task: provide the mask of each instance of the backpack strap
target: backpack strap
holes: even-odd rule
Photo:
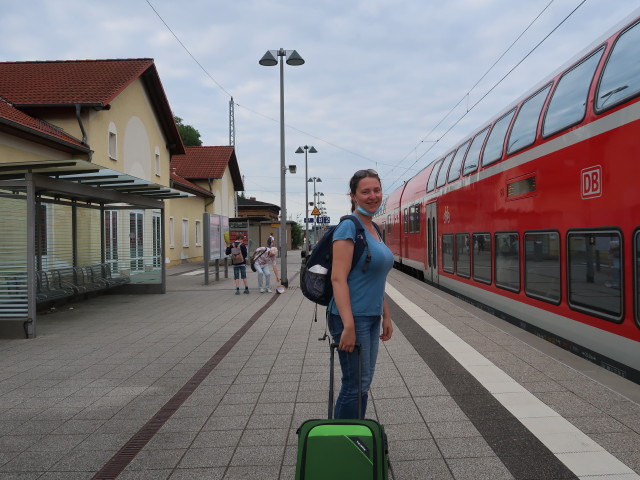
[[[371,253],[367,242],[365,229],[362,223],[358,217],[354,215],[346,215],[340,218],[341,222],[348,219],[352,221],[356,228],[356,233],[354,241],[354,251],[351,269],[355,268],[356,265],[365,250],[366,250],[366,254],[365,263],[362,268],[362,272],[365,273],[368,271],[368,267],[371,260]],[[374,223],[378,231],[377,225]]]

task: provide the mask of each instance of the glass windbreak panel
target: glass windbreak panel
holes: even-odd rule
[[[435,164],[433,169],[430,174],[427,186],[427,192],[432,192],[435,188],[436,179],[438,175],[438,173],[443,161],[441,159],[439,162]]]
[[[439,188],[443,186],[446,182],[448,170],[455,152],[451,152],[450,154],[445,157],[444,161],[437,178],[436,187]]]
[[[479,282],[490,284],[492,279],[491,274],[491,235],[488,233],[478,233],[472,235],[473,243],[473,279]]]
[[[536,136],[539,117],[551,86],[549,85],[524,102],[518,113],[510,133],[507,148],[507,154],[511,154],[521,149],[528,147],[534,143]]]
[[[448,183],[458,179],[460,176],[461,166],[466,152],[470,143],[470,139],[458,149],[452,161],[449,171],[448,178]]]
[[[543,136],[549,136],[578,123],[584,118],[588,93],[594,73],[604,49],[600,49],[581,63],[562,76],[552,96],[543,124]]]
[[[456,254],[455,258],[456,264],[456,271],[459,276],[470,278],[470,261],[471,257],[470,255],[469,234],[465,233],[456,234],[455,242],[456,240]]]
[[[560,241],[558,232],[539,233],[526,233],[524,237],[525,259],[525,293],[529,296],[553,303],[559,303],[561,296],[561,290],[560,275],[561,271],[560,258]]]
[[[502,155],[505,137],[516,109],[514,109],[496,122],[487,141],[484,151],[481,165],[486,166],[501,159]]]
[[[603,71],[596,96],[596,109],[600,111],[609,108],[637,95],[640,91],[640,62],[638,62],[638,45],[640,45],[640,25],[638,23],[621,35],[615,44]]]
[[[27,243],[28,233],[28,215],[27,211],[28,203],[26,195],[3,189],[0,192],[0,216],[5,227],[0,238],[0,322],[4,319],[25,319],[29,318],[28,303],[28,290],[29,280],[27,275],[28,255]],[[37,240],[41,250],[43,246],[42,240]],[[46,221],[46,208],[42,219]],[[40,290],[42,285],[39,280],[37,284]],[[43,215],[43,211],[37,211],[37,215]],[[36,210],[41,210],[38,206]],[[46,229],[44,234],[46,238]]]
[[[463,169],[462,174],[463,176],[476,171],[478,166],[479,157],[484,141],[489,130],[488,126],[487,128],[482,131],[475,136],[467,154],[464,161]]]
[[[568,235],[569,292],[569,301],[573,308],[615,320],[620,319],[622,314],[622,250],[621,237],[618,232],[573,232]]]
[[[454,255],[453,234],[446,234],[442,236],[442,267],[445,272],[452,273],[454,272]]]
[[[496,286],[507,290],[520,291],[519,235],[516,233],[497,233],[495,236],[495,268]]]

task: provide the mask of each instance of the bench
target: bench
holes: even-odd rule
[[[36,304],[41,306],[55,300],[59,300],[69,298],[77,294],[72,285],[64,283],[60,275],[55,272],[48,272],[38,271],[36,274],[37,283]]]
[[[111,271],[111,266],[107,263],[102,264],[97,264],[89,266],[93,280],[94,281],[104,282],[107,288],[112,288],[118,286],[123,285],[130,282],[130,278],[122,276],[118,277],[113,277]]]

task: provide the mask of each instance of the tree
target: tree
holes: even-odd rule
[[[202,146],[202,142],[200,139],[200,135],[199,131],[192,126],[183,124],[181,118],[177,116],[173,116],[180,135],[185,146]]]
[[[301,226],[297,223],[292,223],[291,226],[292,245],[292,249],[298,249],[302,244],[303,234],[303,230]]]

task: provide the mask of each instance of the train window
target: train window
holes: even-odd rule
[[[473,279],[479,282],[490,284],[492,280],[491,269],[491,235],[488,233],[474,233],[472,237],[473,241]]]
[[[622,264],[622,242],[621,235],[616,231],[580,232],[569,232],[568,239],[568,290],[570,306],[575,309],[610,320],[622,320]]]
[[[403,220],[404,228],[404,233],[408,233],[408,211],[406,207],[404,210],[404,222]]]
[[[619,37],[611,52],[603,71],[596,95],[596,111],[602,111],[619,104],[628,99],[637,95],[640,91],[640,65],[637,61],[638,51],[638,46],[640,42],[640,24],[638,22]]]
[[[436,181],[436,188],[439,188],[445,185],[450,165],[455,152],[451,152],[450,154],[446,156],[444,160]]]
[[[414,232],[419,234],[420,230],[420,204],[417,204],[413,207],[415,208],[414,213]]]
[[[442,237],[442,267],[443,271],[450,273],[454,273],[454,257],[453,234],[443,234]]]
[[[510,232],[504,233],[495,233],[495,280],[496,286],[504,289],[518,292],[520,289],[520,266],[519,237],[518,233]]]
[[[560,79],[552,95],[543,124],[543,136],[547,137],[578,123],[584,118],[588,93],[591,82],[596,68],[602,55],[603,48],[600,49],[582,62],[564,74]]]
[[[636,231],[635,236],[634,254],[635,266],[635,289],[634,291],[636,324],[640,327],[640,231]]]
[[[448,178],[448,182],[456,181],[460,176],[461,166],[466,152],[470,144],[471,140],[468,140],[458,149],[452,161],[449,171]]]
[[[495,162],[501,159],[506,135],[508,129],[515,112],[515,109],[514,109],[496,121],[487,141],[483,154],[482,161],[482,165],[486,166]]]
[[[392,223],[391,219],[391,215],[388,215],[387,218],[387,233],[391,233],[392,229],[391,231],[392,226],[391,228]]]
[[[551,83],[524,102],[516,117],[514,124],[510,132],[507,149],[507,154],[511,154],[517,151],[527,147],[534,143],[536,136],[539,117],[551,86]]]
[[[531,232],[524,234],[524,270],[525,292],[528,296],[552,303],[559,304],[561,297],[561,283],[560,274],[561,270],[560,257],[560,241],[558,232]]]
[[[474,138],[467,154],[464,161],[462,175],[464,176],[477,170],[479,157],[484,141],[489,130],[489,127],[488,127],[479,133]]]
[[[427,192],[432,192],[435,188],[436,179],[440,168],[442,164],[442,160],[441,160],[435,164],[430,174],[429,179],[427,185]]]
[[[409,229],[409,233],[413,233],[414,231],[414,207],[413,205],[408,208],[408,214],[409,212],[408,219]]]
[[[470,261],[471,257],[470,253],[469,234],[465,233],[458,233],[455,238],[456,246],[456,253],[455,257],[456,265],[456,271],[458,275],[466,278],[470,278]]]

